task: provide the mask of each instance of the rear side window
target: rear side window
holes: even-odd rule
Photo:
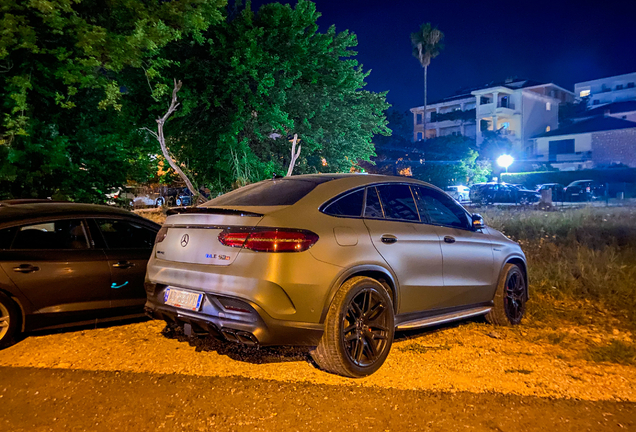
[[[9,249],[14,238],[17,227],[11,227],[13,228],[9,228],[1,230],[0,231],[0,250],[5,249]]]
[[[460,205],[446,195],[430,189],[422,187],[416,187],[417,204],[421,214],[426,214],[432,224],[454,227],[458,228],[467,229],[470,225],[467,214]]]
[[[362,209],[364,197],[364,189],[360,189],[360,190],[350,193],[336,200],[328,205],[323,211],[326,214],[336,216],[360,217],[362,214]]]
[[[402,184],[392,184],[390,185],[382,185],[377,187],[380,197],[386,218],[389,219],[411,221],[420,221],[415,202],[409,186]]]
[[[267,180],[251,185],[246,186],[218,197],[204,204],[205,207],[218,206],[228,206],[232,205],[241,206],[267,206],[290,205],[294,204],[309,193],[317,186],[322,183],[333,180],[332,176],[323,178],[301,179],[286,178],[282,178]]]
[[[13,249],[35,250],[54,249],[89,249],[85,227],[81,220],[59,220],[24,226],[20,227],[17,231],[11,247]]]
[[[152,249],[156,235],[155,231],[130,221],[115,219],[96,219],[96,222],[103,236],[108,248],[113,249]]]

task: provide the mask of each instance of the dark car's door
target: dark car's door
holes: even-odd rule
[[[390,184],[368,187],[367,191],[364,221],[369,231],[374,246],[393,270],[397,277],[400,287],[400,302],[398,311],[400,314],[416,312],[431,308],[443,287],[442,258],[439,237],[434,229],[421,225],[418,213],[410,187],[404,184]]]
[[[493,269],[494,261],[491,243],[486,234],[472,230],[471,222],[468,215],[464,209],[448,196],[436,190],[423,186],[415,187],[418,207],[421,213],[426,214],[440,237],[443,261],[444,294],[440,297],[438,307],[451,307],[481,303],[492,299],[494,270]]]
[[[0,250],[0,266],[33,306],[33,314],[27,318],[27,328],[39,328],[72,322],[91,320],[108,315],[110,304],[110,273],[104,252],[91,247],[87,233],[85,222],[81,219],[58,219],[28,223],[16,228],[9,250]]]
[[[148,259],[150,258],[157,230],[141,222],[127,219],[113,218],[96,218],[90,221],[91,230],[96,233],[95,237],[101,235],[101,241],[108,259],[111,275],[110,293],[111,305],[115,309],[116,313],[122,315],[141,313],[146,297],[144,286],[144,281]]]

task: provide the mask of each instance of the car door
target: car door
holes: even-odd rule
[[[157,230],[141,222],[129,219],[111,218],[96,218],[90,221],[91,231],[96,233],[95,237],[101,236],[100,240],[108,260],[111,275],[110,292],[111,305],[114,309],[114,313],[121,315],[135,314],[141,312],[146,299],[144,285],[147,263],[151,254]]]
[[[469,216],[465,210],[446,195],[434,189],[418,185],[416,189],[416,200],[420,214],[424,213],[435,229],[440,239],[443,261],[443,274],[444,294],[440,298],[439,307],[454,307],[491,301],[494,284],[494,261],[491,243],[486,234],[479,230],[474,232]]]
[[[437,293],[443,288],[442,257],[439,237],[434,229],[425,229],[420,223],[419,216],[410,187],[405,184],[389,184],[368,187],[367,190],[364,219],[374,246],[394,272],[399,284],[399,303],[398,312],[402,314],[422,311],[434,305]]]
[[[9,250],[0,251],[0,266],[33,306],[33,314],[27,323],[29,328],[38,328],[73,322],[90,320],[107,315],[110,304],[110,273],[104,252],[93,248],[89,240],[84,219],[58,219],[32,222],[17,227]]]

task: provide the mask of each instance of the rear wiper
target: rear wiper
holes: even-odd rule
[[[261,217],[265,215],[257,213],[233,209],[218,208],[202,207],[183,207],[181,208],[176,208],[168,210],[167,213],[168,216],[178,214],[214,214],[235,216],[246,217]]]

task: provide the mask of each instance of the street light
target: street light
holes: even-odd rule
[[[506,171],[506,174],[508,171],[508,167],[513,163],[514,159],[512,156],[508,155],[501,155],[497,160],[498,165],[502,167],[505,167]]]

